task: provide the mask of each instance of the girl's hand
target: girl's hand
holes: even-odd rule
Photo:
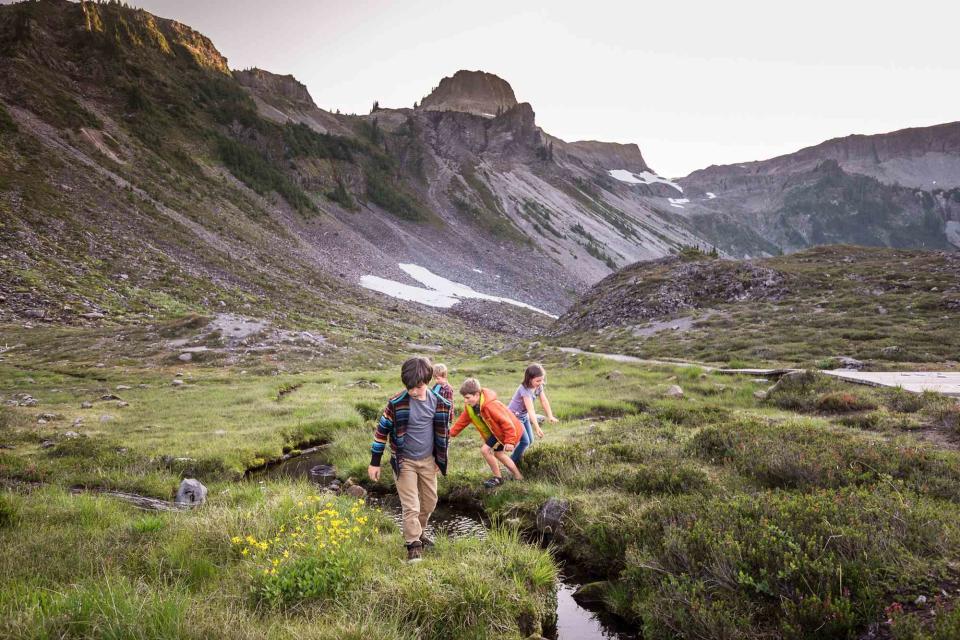
[[[554,416],[549,416],[547,420],[551,423],[557,423],[560,421]]]
[[[535,431],[537,438],[541,438],[545,437],[545,434],[541,428],[537,427]]]

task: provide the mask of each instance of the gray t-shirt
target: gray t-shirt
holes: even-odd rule
[[[413,460],[420,460],[432,456],[434,449],[434,431],[433,422],[438,400],[436,395],[428,391],[425,400],[417,400],[411,395],[409,399],[410,407],[404,446],[404,456]]]
[[[532,402],[540,396],[543,391],[543,384],[537,387],[532,389],[520,384],[508,406],[509,409],[514,412],[517,416],[522,417],[526,415],[527,411],[523,399],[528,397]]]

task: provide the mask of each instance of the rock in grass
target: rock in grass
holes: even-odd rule
[[[44,449],[48,449],[53,447],[55,446],[55,442],[51,440],[48,439],[41,442],[40,446]]]
[[[81,403],[80,408],[83,409],[89,409],[93,407],[92,403],[88,401],[85,401]]]
[[[597,581],[584,584],[577,588],[572,597],[579,603],[584,604],[603,604],[605,600],[605,596],[611,585],[609,581]]]
[[[754,397],[759,400],[766,400],[768,396],[768,392],[764,390],[758,390],[753,393]]]
[[[193,357],[192,353],[188,352],[183,352],[185,353],[181,353],[178,357],[178,361],[179,360],[183,362],[191,362],[193,358]]]
[[[119,401],[115,404],[117,408],[124,408],[129,406],[129,402]]]
[[[538,532],[545,540],[549,540],[562,538],[564,519],[570,507],[569,501],[557,498],[549,498],[538,510],[536,518],[536,528]]]
[[[81,437],[79,433],[74,431],[68,431],[63,434],[64,439],[65,438],[70,439],[75,439]]]
[[[180,386],[184,385],[184,381],[181,379],[174,379],[171,383],[172,386]]]
[[[842,369],[857,370],[862,370],[865,366],[864,362],[854,358],[846,356],[839,356],[837,359]]]
[[[356,484],[346,488],[345,493],[350,496],[357,499],[364,499],[367,495],[367,491],[361,486]]]
[[[132,387],[127,385],[117,385],[116,389],[117,391],[128,390],[132,389]]]
[[[183,479],[179,487],[175,500],[176,504],[193,506],[197,506],[202,504],[206,501],[207,489],[201,482],[195,479]]]
[[[666,396],[671,397],[683,397],[684,393],[681,387],[677,385],[671,385],[665,393]]]

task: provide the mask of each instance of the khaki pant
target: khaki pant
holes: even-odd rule
[[[396,485],[402,508],[402,530],[405,542],[409,544],[419,540],[437,503],[437,479],[438,471],[433,455],[421,460],[404,459],[399,475],[396,479]]]

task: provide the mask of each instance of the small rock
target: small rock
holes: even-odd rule
[[[116,389],[117,391],[128,390],[132,389],[132,387],[127,385],[117,385]]]
[[[181,379],[175,379],[171,382],[172,386],[180,386],[184,385],[184,381]]]
[[[179,360],[183,362],[191,362],[193,358],[193,357],[192,353],[188,352],[184,352],[186,353],[182,353],[178,356],[178,360]]]
[[[93,366],[95,366],[95,368],[104,368],[107,366],[103,363],[97,363]]]
[[[46,421],[52,421],[57,420],[61,418],[59,415],[51,413],[43,413],[38,416],[38,419],[42,419]]]
[[[115,404],[117,408],[124,408],[129,406],[129,402],[119,401]]]
[[[625,376],[621,371],[617,370],[613,370],[606,375],[606,380],[622,380]]]
[[[63,434],[63,438],[74,439],[79,438],[80,434],[78,432],[74,431],[68,431]]]
[[[681,387],[677,385],[671,385],[665,393],[666,396],[671,397],[683,397],[684,393]]]
[[[121,400],[123,399],[118,396],[113,394],[105,394],[100,397],[101,402],[102,401],[114,401]]]
[[[20,406],[27,407],[35,407],[40,403],[34,398],[29,396],[25,399],[20,401]]]
[[[894,345],[889,346],[885,347],[880,351],[884,355],[893,355],[901,351],[901,347]]]
[[[73,421],[72,426],[74,427],[78,427],[82,425],[83,423],[83,419],[82,417],[78,417]]]
[[[44,449],[48,449],[51,448],[55,446],[55,442],[51,440],[48,439],[41,442],[40,447]]]
[[[105,423],[110,421],[114,419],[113,416],[105,414],[100,416],[99,421],[101,423]]]
[[[43,418],[38,418],[37,423],[40,424],[46,424],[47,422],[48,421]]]
[[[88,401],[85,401],[81,403],[80,408],[83,409],[89,409],[93,407],[92,403]]]
[[[195,479],[183,479],[179,487],[175,500],[176,504],[195,506],[203,504],[206,500],[207,492],[207,488],[199,481]]]
[[[880,315],[887,315],[888,312],[886,308],[881,305],[877,305],[877,313]]]
[[[924,595],[920,595],[916,598],[915,603],[915,605],[920,606],[924,605],[927,601],[927,597]]]
[[[353,485],[346,488],[345,493],[350,496],[357,499],[364,499],[367,495],[367,491],[362,486],[358,485]]]
[[[753,393],[754,397],[759,400],[766,400],[768,396],[768,392],[764,390],[758,390]]]
[[[176,378],[181,378],[184,376],[183,372],[177,372],[175,375]]]

